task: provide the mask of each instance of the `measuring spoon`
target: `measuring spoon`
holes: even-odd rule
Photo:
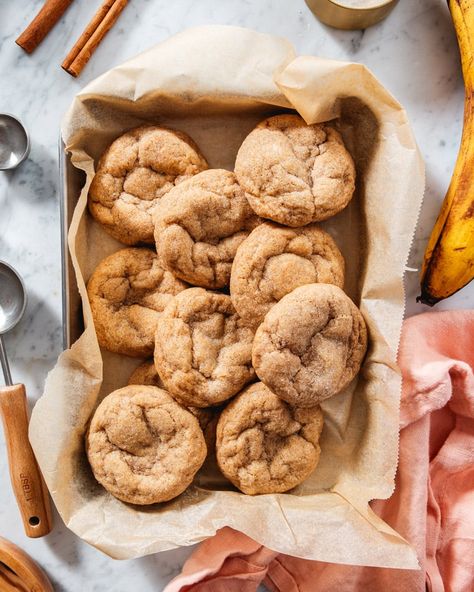
[[[9,367],[3,335],[17,325],[24,313],[26,306],[26,291],[22,280],[15,270],[5,262],[0,261],[0,359],[6,385],[0,388],[0,413],[2,417],[7,448],[11,482],[22,518],[26,535],[32,538],[42,537],[51,531],[51,511],[48,493],[28,438],[28,416],[26,392],[23,384],[13,384]]]

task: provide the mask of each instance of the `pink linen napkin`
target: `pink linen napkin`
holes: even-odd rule
[[[375,512],[413,545],[417,552],[421,567],[420,571],[349,566],[305,560],[273,552],[245,535],[227,527],[218,531],[215,536],[203,542],[185,564],[182,573],[167,585],[164,592],[255,592],[262,581],[272,592],[425,592],[474,592],[474,310],[420,314],[405,321],[400,345],[399,362],[404,377],[400,421],[400,458],[394,493],[390,499],[375,501],[371,504]]]

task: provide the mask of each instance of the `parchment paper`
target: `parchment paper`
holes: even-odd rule
[[[44,395],[38,402],[31,417],[30,438],[53,499],[66,525],[83,539],[114,558],[131,558],[201,541],[228,524],[271,548],[291,555],[339,563],[417,569],[415,553],[403,539],[370,511],[369,500],[391,496],[397,462],[399,407],[401,385],[396,356],[404,310],[403,275],[424,188],[423,165],[404,110],[364,66],[312,57],[295,57],[293,48],[285,40],[234,27],[202,27],[181,33],[96,79],[78,94],[64,120],[62,134],[75,166],[87,172],[87,181],[79,199],[69,233],[69,244],[84,308],[85,332],[71,348],[63,353],[47,378]],[[343,251],[347,263],[346,291],[361,307],[370,331],[370,346],[358,383],[322,404],[325,416],[321,461],[313,476],[291,493],[250,497],[236,492],[213,465],[204,468],[188,491],[169,503],[147,507],[130,506],[115,499],[95,482],[84,454],[83,438],[87,422],[102,396],[125,383],[138,361],[99,350],[84,285],[99,259],[123,246],[107,236],[86,211],[87,193],[97,159],[112,140],[127,129],[150,121],[186,131],[195,139],[212,167],[232,168],[238,147],[248,132],[263,116],[295,108],[309,124],[336,118],[357,164],[357,193],[348,209],[325,224]]]

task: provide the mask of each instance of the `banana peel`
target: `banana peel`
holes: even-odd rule
[[[474,0],[447,0],[449,5],[459,45],[465,88],[465,103],[463,129],[460,149],[452,178],[439,215],[432,232],[425,253],[421,278],[421,295],[416,299],[431,306],[457,292],[474,278]]]

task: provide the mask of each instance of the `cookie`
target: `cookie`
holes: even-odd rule
[[[209,288],[222,288],[228,284],[233,259],[239,245],[259,221],[248,204],[243,191],[236,181],[234,173],[220,169],[212,169],[201,173],[175,187],[161,200],[160,207],[156,209],[154,215],[156,244],[162,265],[176,276],[194,285]]]
[[[355,169],[353,161],[338,132],[332,127],[326,124],[307,125],[302,118],[296,115],[278,115],[262,121],[246,138],[240,148],[235,162],[235,173],[238,181],[245,191],[249,203],[259,216],[293,227],[303,226],[311,222],[324,220],[336,214],[347,206],[353,195],[355,187]]]
[[[318,464],[320,453],[319,439],[323,425],[323,416],[319,406],[312,408],[300,408],[292,407],[274,394],[262,383],[257,383],[248,387],[233,400],[223,411],[218,422],[216,448],[218,464],[224,476],[243,492],[249,495],[285,492],[302,483],[314,470]]]
[[[272,307],[257,330],[254,342],[252,359],[257,376],[275,393],[290,404],[305,407],[312,407],[346,388],[359,371],[367,346],[367,332],[365,322],[359,310],[346,294],[337,286],[326,284],[309,284],[295,289]]]
[[[190,406],[187,408],[197,419],[203,433],[207,448],[208,456],[214,453],[215,449],[217,424],[221,411],[221,407],[214,407],[202,408]]]
[[[252,329],[246,327],[234,309],[229,296],[221,293],[209,292],[201,288],[191,288],[177,295],[164,311],[157,326],[155,349],[155,365],[160,376],[170,393],[185,405],[204,407],[216,405],[235,395],[243,386],[254,378],[254,371],[251,364],[251,355],[254,333]]]
[[[192,176],[208,168],[206,161],[191,138],[185,133],[156,126],[147,126],[133,129],[116,139],[109,147],[99,161],[96,172],[90,187],[88,200],[90,213],[104,228],[112,236],[124,244],[154,243],[153,232],[152,212],[161,199],[171,188]]]
[[[161,313],[173,296],[187,287],[185,283],[177,279],[168,271],[162,268],[154,251],[144,248],[127,248],[118,251],[103,260],[97,267],[88,282],[88,294],[93,318],[99,344],[107,350],[131,356],[145,357],[153,355],[155,328]]]
[[[87,455],[95,477],[112,495],[125,502],[143,505],[167,501],[177,496],[185,490],[206,458],[206,446],[202,431],[196,418],[179,404],[165,391],[156,387],[135,385],[118,389],[106,397],[99,405],[92,419],[86,441]]]
[[[161,388],[165,388],[155,367],[153,359],[141,363],[133,372],[130,376],[128,381],[128,385],[144,385],[155,386]]]
[[[256,327],[262,322],[269,309],[284,296],[299,286],[318,282],[334,284],[342,288],[344,283],[344,259],[332,237],[314,224],[295,229],[267,222],[254,229],[238,248],[232,267],[230,285],[231,298],[235,308],[242,319],[250,325]]]
[[[207,447],[209,452],[213,450],[215,446],[215,435],[218,416],[219,418],[220,408],[201,408],[189,406],[188,410],[196,417],[203,432]],[[128,385],[146,385],[155,386],[161,388],[165,388],[158,374],[153,359],[143,363],[137,367],[128,380]]]

